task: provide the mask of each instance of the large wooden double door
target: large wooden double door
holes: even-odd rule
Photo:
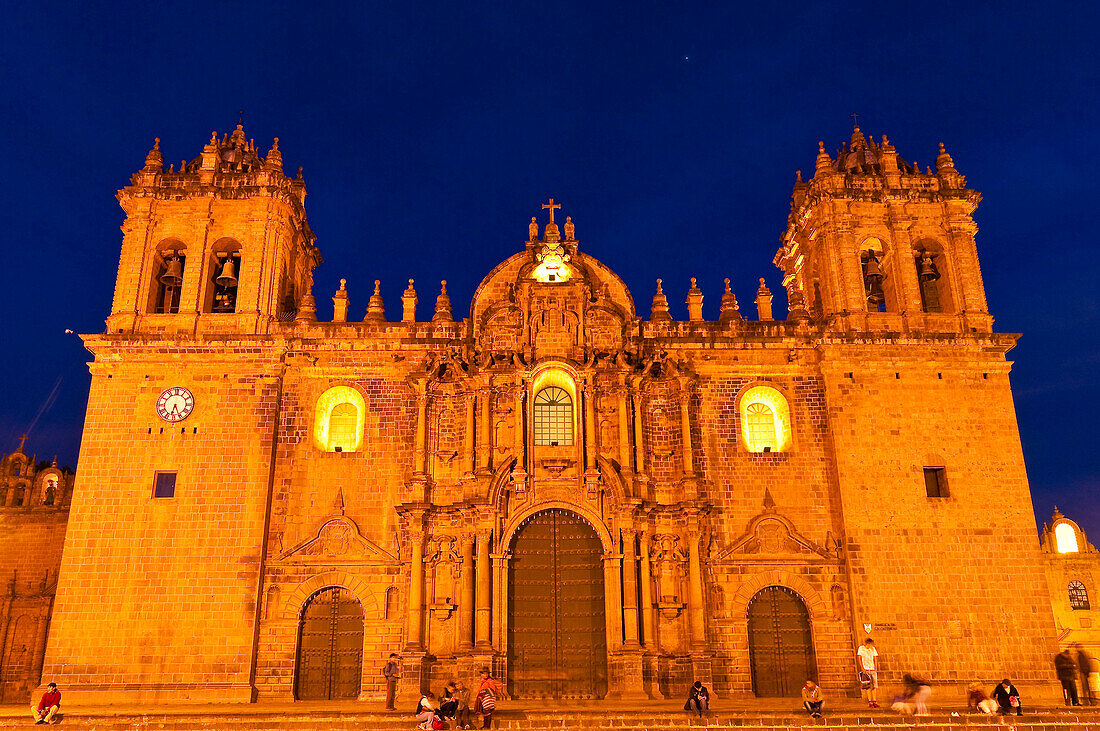
[[[808,612],[801,598],[791,590],[781,586],[769,586],[757,593],[750,601],[748,608],[748,633],[753,690],[757,697],[797,697],[806,680],[817,680],[817,670]]]
[[[519,529],[512,543],[508,600],[508,682],[510,695],[521,698],[600,698],[607,693],[607,662],[602,545],[594,529],[576,514],[553,510],[536,514]]]
[[[360,693],[364,639],[364,614],[361,604],[350,592],[340,587],[329,587],[315,594],[308,602],[302,614],[300,625],[297,665],[296,697],[300,700],[356,699]]]

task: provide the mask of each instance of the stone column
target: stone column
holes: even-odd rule
[[[474,634],[475,594],[474,559],[474,536],[465,533],[460,540],[462,560],[458,626],[459,636],[458,645],[460,650],[470,651],[473,647]]]
[[[472,391],[467,394],[466,407],[465,447],[464,462],[467,467],[467,472],[472,474],[476,469],[476,451],[475,447],[476,437],[475,431],[476,427],[475,416],[475,393]]]
[[[693,652],[706,650],[704,599],[701,565],[699,552],[700,534],[697,529],[692,529],[689,533],[689,587],[690,595],[688,608],[691,645]]]
[[[524,406],[526,393],[523,381],[517,379],[513,411],[514,425],[513,437],[514,441],[514,449],[517,462],[512,474],[517,493],[526,490],[527,471],[527,454],[525,446],[526,422],[524,415]]]
[[[628,649],[636,649],[640,646],[639,639],[639,610],[637,600],[637,567],[635,545],[635,531],[631,528],[622,530],[623,548],[622,589],[623,595],[624,647]]]
[[[643,531],[639,534],[640,540],[640,565],[641,613],[643,633],[643,644],[649,651],[658,651],[656,632],[656,612],[653,601],[648,532]]]
[[[479,406],[477,436],[477,468],[480,473],[489,472],[490,466],[491,401],[492,395],[491,389],[483,388],[478,392]]]
[[[490,563],[489,542],[490,534],[486,531],[477,535],[477,560],[476,569],[477,573],[476,602],[476,646],[480,649],[491,649],[491,643],[490,637],[492,600],[491,593],[491,574],[492,568]]]
[[[585,432],[585,468],[590,471],[596,467],[596,457],[597,449],[596,445],[594,400],[595,388],[591,381],[586,384],[583,392],[584,402]]]
[[[695,476],[690,424],[690,392],[688,383],[686,379],[680,379],[680,402],[682,437],[683,453],[683,470],[685,478]]]
[[[620,588],[620,568],[621,556],[616,554],[605,554],[602,559],[604,564],[605,610],[607,642],[608,653],[616,652],[622,647],[622,602]]]
[[[412,653],[418,653],[422,651],[424,565],[423,558],[423,547],[424,535],[420,525],[410,527],[411,550],[410,565],[410,583],[409,598],[407,610],[407,622],[408,634],[405,652]]]
[[[619,445],[620,463],[622,471],[630,471],[631,467],[631,443],[629,425],[629,396],[626,386],[622,385],[619,392],[619,404],[618,408],[619,416]]]
[[[426,475],[427,423],[427,410],[428,400],[426,384],[422,384],[417,396],[417,420],[415,450],[414,475],[422,476]]]
[[[645,473],[644,439],[644,434],[642,414],[642,395],[640,387],[636,387],[632,395],[634,422],[635,469],[636,473]]]

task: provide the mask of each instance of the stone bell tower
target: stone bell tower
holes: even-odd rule
[[[254,141],[248,139],[240,123],[233,132],[220,138],[214,133],[197,158],[165,169],[158,139],[142,167],[116,196],[126,214],[121,255],[112,308],[107,324],[107,333],[141,332],[170,334],[267,333],[272,320],[314,319],[310,272],[321,261],[304,211],[305,185],[300,175],[292,179],[284,175],[277,137],[265,159],[259,156]]]
[[[972,216],[982,196],[968,187],[941,143],[934,169],[920,170],[918,163],[903,160],[884,135],[880,144],[866,138],[858,126],[834,158],[820,142],[813,179],[803,182],[800,171],[793,190],[791,212],[775,262],[784,272],[793,314],[827,322],[830,329],[990,333],[993,321],[988,312],[975,243],[977,229]]]

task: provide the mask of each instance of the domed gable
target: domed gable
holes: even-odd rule
[[[474,293],[470,310],[476,333],[479,326],[485,322],[489,313],[509,304],[515,304],[515,297],[525,281],[536,281],[536,270],[542,263],[533,259],[530,252],[520,252],[501,262],[483,278]],[[615,308],[626,319],[633,319],[636,312],[632,296],[621,278],[602,262],[587,254],[577,253],[569,260],[570,274],[569,281],[584,282],[590,294],[589,307]]]
[[[578,251],[571,218],[565,222],[565,240],[561,238],[552,217],[541,240],[538,234],[538,224],[532,218],[526,250],[507,259],[491,271],[476,288],[471,305],[472,332],[481,349],[496,358],[509,353],[523,353],[525,357],[579,359],[592,352],[614,352],[622,349],[627,326],[635,320],[635,307],[631,296],[622,280],[601,262]]]

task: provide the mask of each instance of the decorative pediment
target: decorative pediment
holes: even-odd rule
[[[351,564],[395,564],[400,562],[397,557],[362,536],[355,522],[345,516],[340,516],[329,520],[322,525],[318,532],[317,536],[302,543],[280,556],[277,562],[296,563]]]
[[[791,522],[784,517],[773,512],[767,512],[751,520],[747,532],[738,539],[718,551],[711,557],[712,561],[756,559],[767,560],[780,560],[822,558],[835,558],[829,551],[798,533]]]

